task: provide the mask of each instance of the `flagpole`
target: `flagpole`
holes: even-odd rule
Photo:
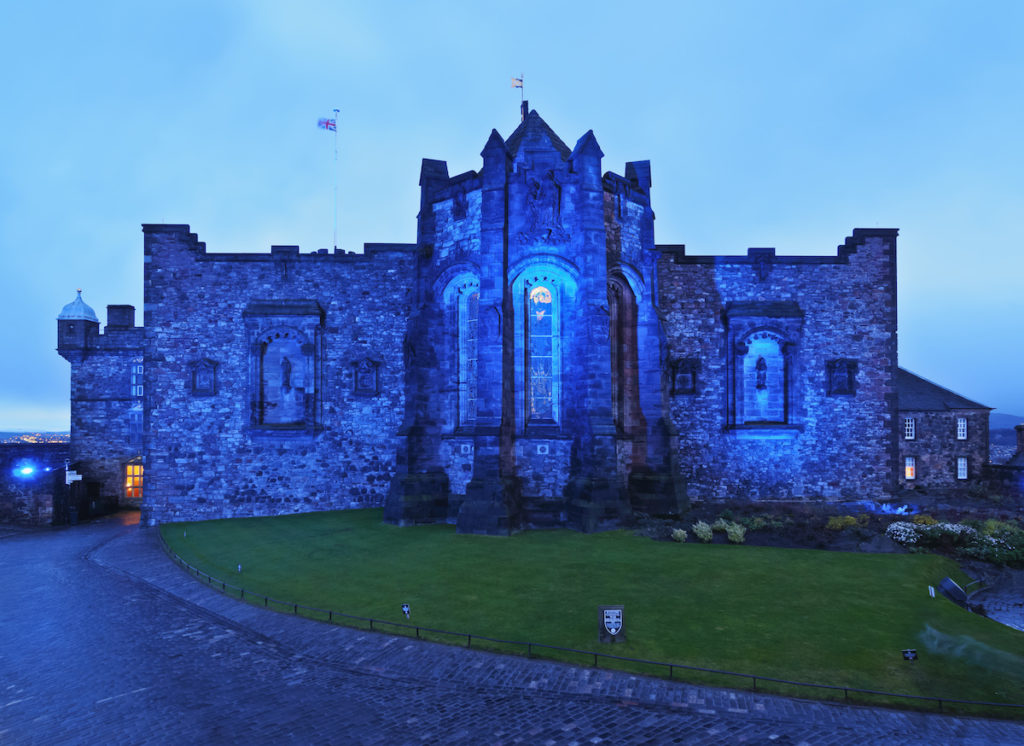
[[[339,178],[338,173],[338,156],[337,129],[339,109],[335,108],[334,111],[335,116],[334,139],[334,250],[337,251],[338,245],[338,182]]]

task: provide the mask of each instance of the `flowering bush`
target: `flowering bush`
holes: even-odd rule
[[[671,537],[675,542],[685,543],[688,537],[687,530],[680,528],[676,528],[671,533]]]
[[[834,531],[840,531],[858,525],[858,519],[850,515],[845,515],[841,516],[834,516],[830,517],[826,525],[826,529]]]
[[[713,534],[712,527],[707,523],[703,521],[698,521],[692,525],[692,531],[699,541],[706,543],[710,543],[713,538]]]
[[[934,522],[930,524],[920,524],[900,521],[890,524],[885,534],[895,542],[913,548],[935,548],[994,563],[1018,566],[1024,565],[1024,532],[1012,524],[989,521],[982,525],[982,532],[967,524]]]
[[[889,525],[886,530],[886,536],[897,543],[905,545],[912,545],[917,544],[920,534],[918,526],[913,523],[898,521]]]
[[[723,517],[719,517],[711,524],[711,528],[713,532],[726,532],[731,522]]]
[[[738,523],[733,522],[729,522],[725,530],[728,541],[734,544],[742,544],[745,540],[746,528]]]
[[[913,523],[921,525],[934,525],[939,522],[931,516],[927,514],[921,514],[913,517]]]

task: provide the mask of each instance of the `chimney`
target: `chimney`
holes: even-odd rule
[[[1016,455],[1020,455],[1024,454],[1024,424],[1019,424],[1015,426],[1017,445]]]
[[[528,115],[529,109],[529,104],[528,100],[523,100],[521,103],[521,121],[525,121]]]

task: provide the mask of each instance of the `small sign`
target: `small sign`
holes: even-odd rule
[[[408,603],[404,603],[401,605],[402,613],[404,614],[405,618],[410,619],[410,606]]]
[[[603,606],[599,607],[599,641],[611,643],[620,642],[625,641],[624,626],[624,617],[623,606],[620,605],[616,606]]]
[[[71,485],[73,481],[78,481],[82,480],[82,475],[76,472],[71,470],[66,470],[66,485]]]
[[[903,649],[902,653],[904,660],[913,661],[918,659],[918,655],[916,649]]]

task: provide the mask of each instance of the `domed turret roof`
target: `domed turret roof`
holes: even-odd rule
[[[57,320],[85,320],[100,323],[93,309],[84,302],[81,295],[82,291],[79,288],[76,299],[64,306]]]

